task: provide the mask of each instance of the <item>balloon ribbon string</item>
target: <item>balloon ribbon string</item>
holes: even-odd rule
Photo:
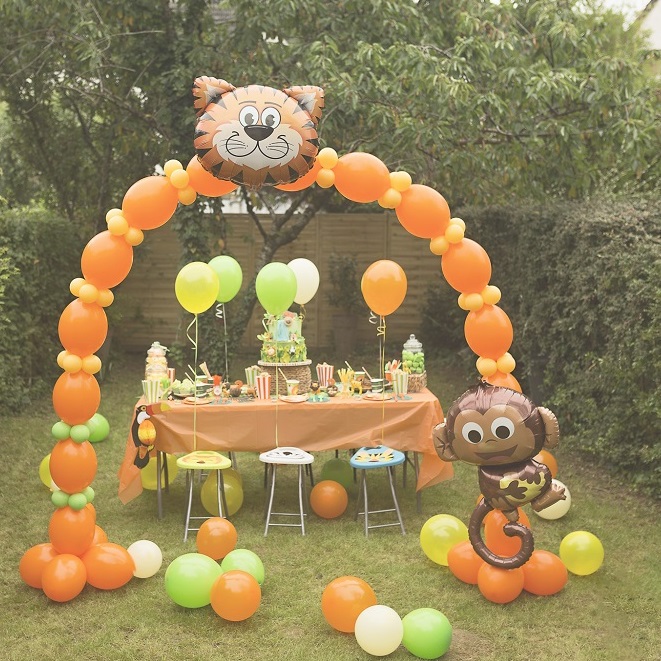
[[[276,389],[275,395],[276,399],[275,406],[275,445],[277,449],[279,447],[278,434],[278,419],[279,405],[278,407],[279,399],[279,367],[276,367],[275,371]],[[276,364],[278,361],[278,342],[275,338],[276,358]]]
[[[386,329],[385,316],[380,316],[380,322],[377,328],[377,336],[379,337],[380,345],[379,357],[380,359],[380,376],[383,380],[382,399],[382,414],[381,437],[381,445],[384,445],[385,415],[385,388],[386,384],[385,373],[385,351]]]
[[[197,451],[197,438],[196,434],[197,430],[197,374],[198,352],[198,323],[197,314],[195,314],[193,321],[188,325],[186,333],[188,338],[191,342],[194,349],[194,366],[192,369],[194,377],[194,391],[193,395],[194,399],[193,404],[193,451]],[[191,337],[190,332],[192,326],[195,326],[195,338]]]

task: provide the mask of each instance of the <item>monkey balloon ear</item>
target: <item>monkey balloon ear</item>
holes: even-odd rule
[[[543,407],[536,407],[542,417],[545,429],[545,437],[544,448],[554,449],[559,443],[559,427],[557,419],[554,413],[548,409]]]
[[[456,455],[448,438],[448,430],[445,421],[435,427],[432,435],[435,449],[439,457],[445,461],[451,462],[459,460],[459,457]]]

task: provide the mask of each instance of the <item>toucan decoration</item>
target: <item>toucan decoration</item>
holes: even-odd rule
[[[156,437],[156,430],[154,425],[150,418],[153,414],[162,412],[171,409],[166,403],[160,402],[150,404],[142,404],[137,407],[135,417],[131,429],[131,434],[133,442],[137,449],[136,455],[134,461],[134,465],[140,469],[144,468],[149,462],[149,455],[154,448],[154,444]]]

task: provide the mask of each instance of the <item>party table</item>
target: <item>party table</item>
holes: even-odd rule
[[[432,428],[444,419],[439,400],[428,389],[418,393],[409,393],[404,399],[372,400],[363,397],[329,398],[324,401],[291,403],[273,398],[269,400],[252,399],[195,405],[168,401],[169,410],[155,413],[150,418],[156,431],[155,450],[170,454],[191,452],[195,449],[228,452],[263,452],[278,446],[294,446],[309,452],[351,449],[367,446],[385,445],[402,451],[419,452],[422,458],[417,483],[417,491],[452,477],[453,471],[451,464],[442,461],[435,452],[432,439]],[[129,431],[124,458],[119,471],[119,498],[125,504],[143,492],[139,469],[134,464],[136,448]]]

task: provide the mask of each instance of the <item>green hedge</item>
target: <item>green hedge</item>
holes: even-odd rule
[[[0,413],[18,411],[31,403],[32,399],[50,389],[60,372],[56,362],[57,353],[62,349],[57,334],[58,321],[62,311],[71,300],[69,284],[73,277],[80,275],[80,257],[82,245],[71,223],[41,209],[22,208],[10,210],[0,210],[0,360],[5,391],[0,399]]]
[[[493,273],[492,282],[504,292],[500,305],[512,319],[515,337],[512,352],[518,363],[515,373],[528,393],[558,414],[565,442],[585,451],[644,491],[656,495],[661,494],[661,202],[649,200],[622,201],[601,199],[588,202],[524,208],[464,209],[457,213],[467,222],[467,235],[483,245],[492,259]],[[442,283],[429,291],[424,337],[427,349],[435,342],[444,349],[458,350],[457,338],[462,340],[465,315],[456,305],[457,293]],[[449,347],[443,339],[452,338]]]

